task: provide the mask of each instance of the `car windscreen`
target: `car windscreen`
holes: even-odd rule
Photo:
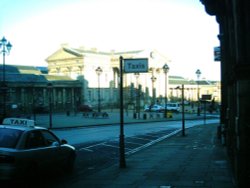
[[[23,131],[21,130],[5,128],[0,128],[0,147],[7,148],[15,148],[18,141]]]

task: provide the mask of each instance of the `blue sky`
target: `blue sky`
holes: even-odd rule
[[[170,70],[170,74],[192,78],[196,78],[195,71],[199,68],[202,72],[202,77],[209,79],[220,79],[220,69],[219,62],[213,62],[213,47],[220,45],[217,38],[218,32],[218,25],[213,17],[206,14],[203,6],[199,0],[1,0],[0,3],[1,8],[0,37],[4,36],[13,44],[13,48],[10,54],[6,59],[6,64],[16,64],[46,66],[45,59],[59,48],[62,43],[67,43],[74,47],[84,46],[87,48],[95,48],[108,51],[111,50],[122,51],[148,49],[156,49],[166,56],[171,59]]]

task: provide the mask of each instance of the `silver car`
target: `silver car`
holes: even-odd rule
[[[0,126],[0,180],[10,179],[33,175],[41,170],[50,171],[52,167],[59,167],[67,171],[73,170],[76,154],[75,148],[67,144],[66,140],[59,140],[59,138],[46,128],[38,127],[34,126],[34,123],[30,120],[14,118],[9,118],[4,120],[4,124]]]
[[[163,112],[164,110],[165,109],[161,106],[156,104],[154,105],[146,106],[144,110],[146,112]]]

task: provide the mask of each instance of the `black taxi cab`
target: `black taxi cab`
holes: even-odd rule
[[[35,126],[34,120],[15,118],[6,118],[0,126],[0,180],[4,180],[8,179],[17,178],[27,175],[28,176],[37,172],[41,170],[49,172],[53,167],[62,169],[66,171],[73,171],[76,156],[76,152],[74,147],[68,144],[66,140],[61,140],[54,134],[49,130],[45,128]]]

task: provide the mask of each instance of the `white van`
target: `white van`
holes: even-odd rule
[[[169,111],[176,112],[180,112],[180,104],[178,103],[167,103],[167,105],[166,109]]]

